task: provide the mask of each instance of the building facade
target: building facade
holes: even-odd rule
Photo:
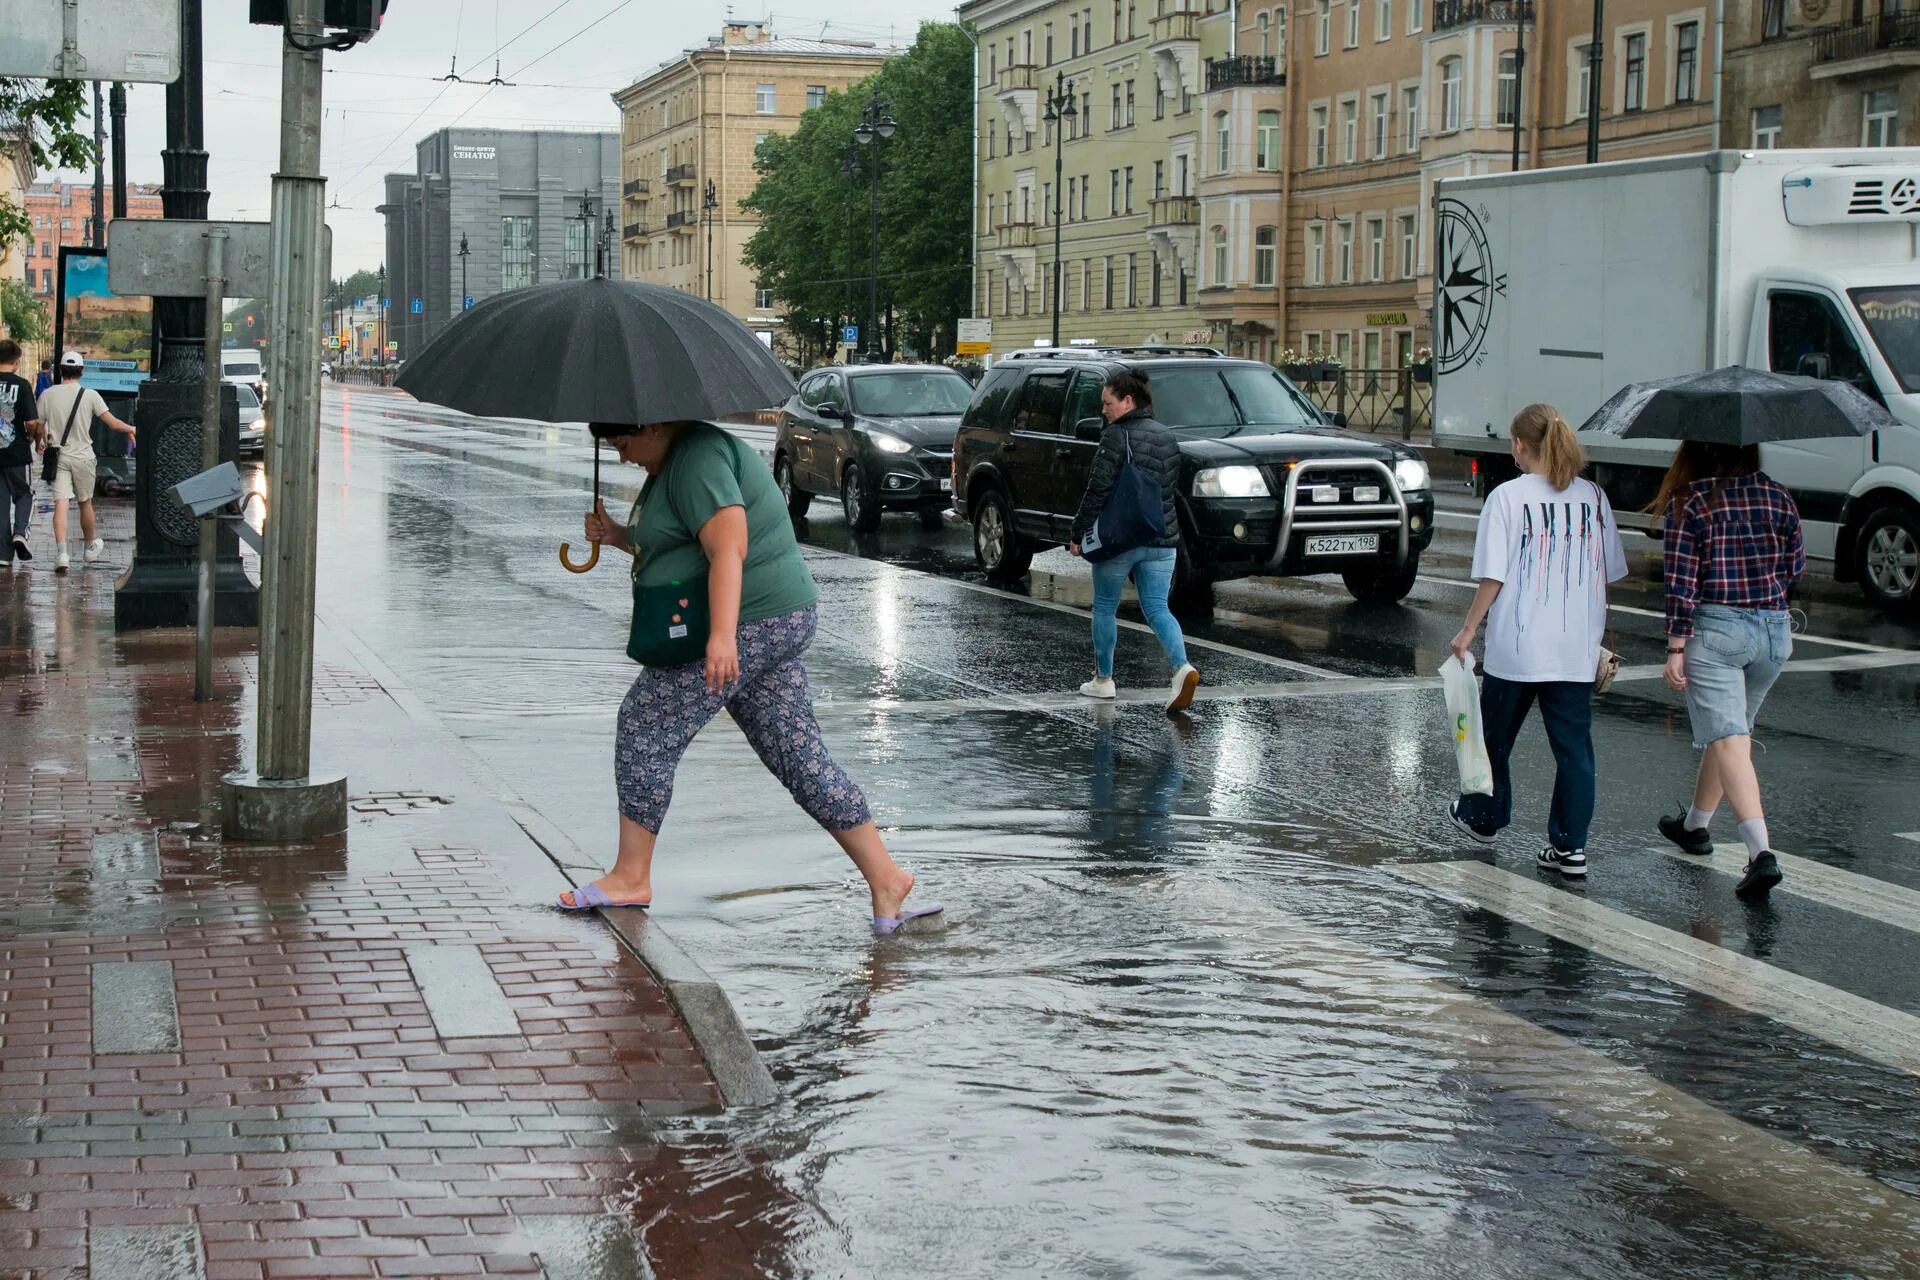
[[[1727,0],[1726,102],[1721,145],[1736,148],[1894,146],[1920,143],[1920,4],[1898,0]]]
[[[15,278],[23,279],[37,298],[51,307],[54,300],[59,247],[87,245],[94,209],[92,183],[74,184],[53,179],[28,186],[23,202],[33,227],[32,237],[11,260],[20,269]],[[129,184],[127,192],[127,217],[156,220],[164,216],[158,184]],[[113,186],[104,186],[105,218],[112,219]],[[15,275],[14,264],[6,268],[8,275]]]
[[[891,50],[866,43],[778,37],[763,24],[730,21],[718,36],[612,95],[622,114],[621,251],[625,277],[707,295],[772,343],[781,320],[771,297],[761,290],[740,257],[759,220],[739,206],[757,182],[753,154],[767,135],[793,133],[806,111],[824,102],[827,94],[870,77]]]
[[[381,212],[386,218],[388,293],[387,335],[399,359],[411,358],[463,309],[465,301],[539,283],[593,277],[598,262],[609,276],[621,275],[614,239],[605,232],[608,214],[618,217],[619,189],[618,136],[611,132],[515,131],[491,129],[445,129],[419,140],[414,173],[387,174]]]

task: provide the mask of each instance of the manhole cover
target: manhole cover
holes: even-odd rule
[[[349,806],[352,811],[363,814],[383,814],[392,816],[429,811],[452,804],[451,798],[424,792],[399,791],[395,792],[376,792],[350,800]]]

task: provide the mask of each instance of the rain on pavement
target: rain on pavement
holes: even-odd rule
[[[980,581],[963,527],[927,533],[905,515],[856,540],[831,502],[817,501],[802,538],[822,595],[820,636],[808,661],[827,739],[868,793],[895,853],[949,909],[943,930],[875,942],[853,872],[723,722],[695,742],[661,843],[656,914],[725,986],[782,1086],[774,1107],[689,1126],[679,1150],[694,1177],[722,1185],[751,1167],[780,1186],[778,1198],[741,1191],[732,1212],[777,1239],[763,1271],[779,1276],[1891,1276],[1920,1274],[1920,787],[1920,631],[1827,584],[1810,593],[1807,632],[1766,710],[1760,766],[1788,880],[1765,907],[1736,900],[1727,848],[1710,864],[1663,851],[1652,820],[1687,794],[1693,762],[1682,708],[1660,683],[1659,595],[1643,549],[1614,601],[1623,681],[1595,707],[1601,798],[1585,885],[1546,880],[1531,865],[1552,774],[1537,723],[1516,753],[1517,820],[1491,859],[1465,847],[1443,817],[1454,768],[1434,672],[1463,610],[1473,504],[1455,486],[1423,579],[1403,607],[1362,607],[1332,580],[1227,584],[1212,623],[1189,631],[1206,683],[1190,717],[1170,721],[1150,699],[1096,707],[1072,695],[1089,666],[1086,575],[1058,551],[1037,560],[1028,597]],[[320,602],[546,817],[611,861],[613,715],[633,672],[623,653],[629,591],[619,563],[576,577],[554,563],[560,539],[579,541],[591,460],[583,428],[473,419],[388,394],[328,388],[322,443]],[[1120,635],[1119,684],[1148,694],[1164,680],[1159,651],[1134,614]],[[610,470],[608,508],[631,501],[640,472]]]

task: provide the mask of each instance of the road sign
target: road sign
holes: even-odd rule
[[[991,353],[992,323],[990,318],[961,318],[956,324],[956,355],[981,355]]]
[[[472,295],[466,295],[463,300],[463,311],[472,309],[474,303],[474,299]]]
[[[234,329],[234,326],[232,322],[228,321],[223,323],[223,333],[232,333]]]
[[[266,222],[208,221],[177,219],[116,219],[109,224],[108,245],[109,285],[115,294],[166,297],[197,297],[206,293],[206,234],[212,227],[226,230],[226,242],[223,252],[224,296],[234,298],[269,298],[274,291],[270,267],[270,224]],[[331,233],[326,231],[322,255],[330,256]]]
[[[860,329],[858,325],[849,324],[842,327],[841,340],[844,345],[857,345],[859,341]]]
[[[393,354],[397,353],[398,345],[396,340],[390,340],[386,346],[387,354]]]
[[[423,303],[422,299],[418,297],[413,297],[410,302],[410,311],[414,314],[423,314]]]
[[[380,298],[379,303],[380,307],[384,310],[389,308],[390,304],[390,298],[384,296]]]
[[[171,83],[180,76],[180,0],[66,0],[62,3],[5,4],[0,10],[5,19],[6,41],[0,44],[0,76],[161,83]]]

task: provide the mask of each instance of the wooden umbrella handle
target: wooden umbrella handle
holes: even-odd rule
[[[570,572],[578,574],[589,572],[596,566],[600,556],[600,543],[591,544],[590,553],[584,562],[576,565],[570,558],[570,543],[563,542],[559,549],[559,556],[562,566]]]

